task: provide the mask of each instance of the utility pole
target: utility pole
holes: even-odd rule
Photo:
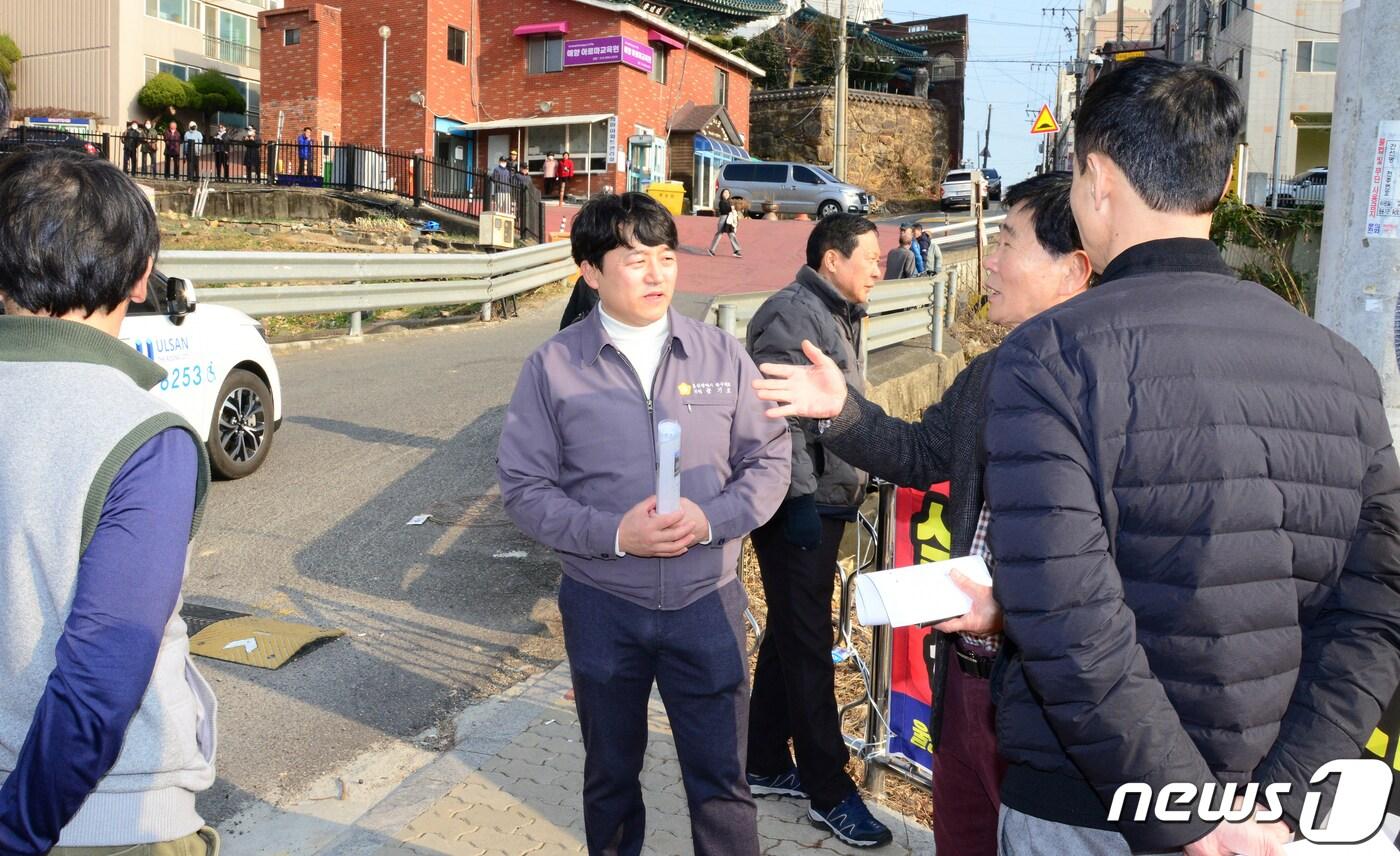
[[[1125,36],[1124,18],[1125,10],[1125,5],[1124,0],[1118,0],[1117,7],[1117,17],[1116,40],[1121,49]]]
[[[1276,117],[1276,126],[1269,192],[1274,198],[1271,204],[1277,205],[1277,191],[1282,139],[1282,130],[1285,112],[1285,86],[1287,78],[1287,61],[1288,51],[1285,47],[1280,54],[1278,107]]]
[[[1210,1],[1207,5],[1207,12],[1202,47],[1202,56],[1203,62],[1213,68],[1215,67],[1213,55],[1213,34],[1215,30],[1216,12],[1216,4]]]
[[[989,103],[987,116],[986,131],[982,139],[983,145],[979,153],[981,158],[981,168],[986,169],[989,156],[990,140],[990,128],[992,112],[992,104]]]
[[[1344,4],[1341,20],[1335,102],[1329,160],[1330,181],[1326,195],[1315,318],[1357,347],[1378,370],[1392,433],[1400,439],[1400,377],[1396,349],[1397,295],[1400,290],[1400,241],[1395,232],[1367,235],[1372,189],[1380,165],[1379,138],[1387,138],[1386,153],[1393,157],[1400,133],[1400,91],[1391,75],[1376,73],[1393,59],[1394,46],[1400,43],[1400,18],[1387,0],[1363,0]]]
[[[836,49],[835,103],[834,114],[834,153],[833,174],[842,181],[846,181],[847,141],[847,0],[840,0],[840,18]]]

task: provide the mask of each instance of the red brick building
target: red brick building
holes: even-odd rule
[[[378,148],[382,131],[387,148],[484,171],[515,150],[537,177],[548,152],[570,151],[578,174],[569,191],[576,194],[610,185],[619,193],[670,176],[667,141],[673,119],[698,105],[721,105],[741,145],[748,132],[748,103],[752,77],[763,74],[758,68],[704,40],[702,36],[627,3],[587,0],[289,0],[285,8],[262,12],[262,128],[265,140],[276,135],[279,110],[284,116],[281,138],[289,140],[309,125],[318,139]],[[381,84],[384,88],[385,121],[381,123]],[[387,42],[379,33],[389,27]]]

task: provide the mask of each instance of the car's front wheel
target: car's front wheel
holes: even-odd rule
[[[236,479],[249,475],[259,467],[269,454],[274,435],[272,415],[273,405],[271,392],[261,378],[247,370],[235,369],[229,373],[222,385],[206,444],[213,472],[221,478]]]
[[[836,202],[828,200],[822,203],[818,210],[818,218],[823,219],[842,212],[841,205]]]

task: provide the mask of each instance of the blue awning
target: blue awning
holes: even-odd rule
[[[699,134],[695,135],[694,142],[694,151],[698,154],[708,152],[710,157],[717,159],[748,161],[755,159],[743,148]]]
[[[440,116],[435,118],[435,132],[441,134],[449,134],[459,136],[470,136],[470,132],[466,131],[464,127],[464,123],[454,118]]]

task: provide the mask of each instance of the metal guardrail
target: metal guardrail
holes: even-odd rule
[[[160,268],[165,275],[184,277],[198,284],[243,282],[268,283],[335,281],[327,284],[283,285],[200,289],[201,301],[234,307],[254,317],[287,314],[314,314],[473,303],[487,304],[569,277],[577,272],[568,243],[559,242],[491,254],[452,254],[428,255],[172,251],[160,254]]]

